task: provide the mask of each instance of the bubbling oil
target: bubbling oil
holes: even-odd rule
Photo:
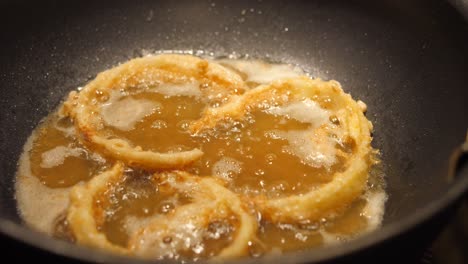
[[[338,162],[330,168],[312,167],[305,163],[298,157],[289,153],[287,149],[288,141],[281,138],[273,137],[269,134],[273,131],[302,131],[307,129],[308,125],[286,117],[276,116],[260,111],[255,111],[248,116],[246,121],[235,121],[229,124],[222,124],[206,134],[199,136],[204,143],[202,148],[205,154],[191,169],[194,173],[202,175],[213,175],[226,179],[236,192],[252,195],[262,194],[272,197],[279,197],[287,195],[304,193],[322,184],[329,182],[332,174],[341,170],[343,166],[342,162]],[[229,164],[225,165],[227,159],[236,164],[235,169],[230,168]]]
[[[143,149],[158,152],[177,152],[198,148],[203,151],[203,156],[195,162],[180,169],[201,177],[216,177],[230,189],[247,201],[250,213],[256,216],[259,227],[255,238],[248,243],[248,254],[254,258],[270,253],[306,250],[351,239],[378,227],[382,220],[386,197],[381,173],[374,173],[369,181],[376,183],[342,213],[334,218],[292,223],[273,223],[264,219],[248,199],[259,195],[275,198],[304,194],[332,181],[333,175],[346,169],[346,160],[332,153],[321,155],[322,163],[308,162],[301,151],[304,144],[302,136],[313,127],[316,119],[339,126],[341,122],[333,115],[323,115],[336,109],[333,98],[315,98],[322,113],[309,112],[305,115],[293,107],[289,109],[269,107],[249,111],[242,120],[231,119],[220,122],[213,128],[194,135],[189,132],[190,124],[201,117],[209,105],[196,92],[184,93],[184,87],[169,87],[166,91],[158,92],[145,91],[122,95],[111,95],[103,99],[104,104],[101,111],[103,123],[102,132],[109,138],[121,138]],[[26,223],[38,230],[73,242],[73,236],[63,216],[69,201],[66,197],[72,186],[86,182],[109,167],[114,161],[101,156],[80,142],[79,135],[70,120],[58,111],[50,114],[32,134],[22,154],[16,179],[16,194],[19,211]],[[99,227],[99,231],[104,233],[109,241],[122,247],[126,247],[133,232],[154,219],[172,213],[177,207],[192,203],[193,197],[188,193],[174,191],[158,181],[153,171],[127,167],[125,173],[124,180],[106,192],[107,206],[103,223]],[[238,226],[238,219],[234,216],[226,219],[213,219],[205,230],[199,243],[167,257],[175,259],[190,259],[195,260],[213,257],[231,242]],[[284,77],[298,76],[303,73],[296,67],[258,62],[224,60],[220,62],[239,73],[252,89],[260,83],[275,81],[277,75]],[[324,135],[332,147],[352,155],[355,150],[355,142],[338,142],[335,135]],[[174,237],[164,237],[163,242],[167,244],[174,243]],[[41,212],[36,211],[38,206],[42,208]]]

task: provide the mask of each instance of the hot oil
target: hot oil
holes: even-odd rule
[[[257,238],[259,239],[252,242],[249,248],[249,254],[252,256],[261,256],[267,254],[273,254],[277,253],[311,249],[338,243],[348,240],[373,230],[377,227],[372,225],[364,215],[366,205],[368,204],[366,200],[361,197],[354,202],[340,214],[335,217],[327,219],[324,218],[318,221],[314,222],[307,220],[296,223],[281,223],[275,224],[262,220]]]
[[[363,198],[359,198],[344,212],[338,217],[324,226],[325,231],[335,234],[339,236],[344,236],[346,237],[353,236],[363,230],[366,230],[367,226],[367,219],[363,215],[363,210],[366,205],[366,202]]]
[[[125,173],[125,181],[112,189],[108,194],[110,205],[106,210],[106,218],[102,229],[110,241],[119,245],[126,246],[130,232],[138,229],[139,225],[153,217],[170,213],[177,207],[190,202],[191,196],[187,193],[182,193],[164,184],[159,183],[153,174],[145,171],[128,169]]]
[[[142,92],[129,97],[136,100],[149,100],[155,103],[153,111],[135,124],[134,128],[126,131],[107,125],[105,129],[111,137],[117,137],[126,139],[136,146],[139,146],[146,150],[162,152],[175,152],[189,150],[199,146],[188,133],[187,129],[190,122],[199,118],[205,105],[196,98],[187,96],[169,96],[154,92]]]
[[[331,175],[342,169],[343,161],[340,160],[330,168],[322,167],[315,168],[306,164],[298,157],[290,154],[285,146],[289,145],[287,140],[275,138],[270,135],[272,131],[303,131],[308,130],[310,125],[282,116],[276,116],[259,110],[253,112],[242,121],[231,120],[216,127],[200,136],[203,142],[202,147],[205,155],[190,169],[198,175],[215,175],[227,181],[231,187],[241,193],[250,194],[261,194],[273,197],[304,193],[320,185],[328,182],[332,179]]]
[[[229,246],[232,241],[237,229],[239,225],[238,221],[234,215],[232,215],[224,219],[212,219],[204,229],[199,234],[198,242],[188,248],[179,251],[177,255],[172,258],[176,259],[187,260],[193,260],[208,259],[217,255],[225,248]],[[187,238],[186,243],[194,242]]]
[[[105,166],[105,160],[98,156],[94,155],[78,142],[74,134],[72,124],[67,118],[60,117],[55,113],[40,126],[37,136],[30,151],[31,171],[44,185],[54,188],[61,188],[71,186],[81,181],[89,180],[97,171],[102,170]]]
[[[264,222],[261,226],[258,236],[258,241],[253,242],[248,252],[253,256],[260,256],[266,254],[277,252],[285,252],[309,249],[323,245],[323,240],[321,235],[318,230],[319,226],[318,224],[310,224],[308,228],[304,226],[300,226],[292,224],[275,224]]]
[[[105,220],[100,229],[112,243],[125,247],[127,246],[131,235],[149,225],[160,217],[171,217],[175,210],[183,210],[183,206],[194,202],[190,188],[178,189],[174,187],[185,182],[182,180],[174,185],[175,178],[169,179],[167,175],[154,174],[141,170],[127,169],[122,183],[112,188],[107,192],[108,206],[105,211]],[[181,248],[174,249],[175,254],[170,258],[195,260],[215,256],[224,248],[229,245],[236,230],[239,225],[237,218],[232,214],[225,218],[218,218],[209,219],[207,225],[199,229],[191,230],[194,228],[190,222],[183,222],[182,229],[186,232],[192,232],[187,237],[176,234],[164,236],[161,241],[169,246],[177,240],[183,240],[186,244]]]
[[[201,146],[204,153],[203,158],[190,169],[198,175],[211,175],[216,174],[228,181],[240,192],[257,194],[262,193],[273,197],[291,194],[303,193],[331,180],[330,176],[342,166],[342,162],[337,162],[332,168],[314,168],[306,164],[299,158],[287,152],[285,146],[289,143],[285,140],[272,138],[268,133],[274,130],[288,131],[308,129],[309,125],[283,116],[277,116],[260,111],[256,111],[248,116],[248,120],[236,121],[218,126],[210,133],[194,138],[186,131],[191,121],[195,120],[200,117],[204,104],[193,97],[183,96],[168,96],[152,92],[143,92],[131,96],[132,99],[139,100],[143,99],[157,102],[154,112],[137,122],[134,128],[128,131],[124,131],[107,125],[108,133],[114,137],[126,138],[135,145],[151,150],[163,152],[187,150]]]
[[[231,218],[226,219],[212,220],[209,224],[203,236],[204,246],[204,251],[202,257],[206,258],[214,256],[218,254],[224,248],[229,245],[232,240],[235,233],[239,225],[238,220],[233,216],[229,217]]]
[[[141,102],[143,114],[130,126],[122,126],[105,123],[104,130],[108,137],[123,138],[145,150],[164,152],[174,152],[199,148],[204,152],[202,158],[193,164],[182,169],[202,177],[213,176],[223,179],[227,187],[242,196],[245,201],[258,194],[273,198],[296,194],[301,195],[331,181],[336,173],[344,170],[347,166],[345,158],[338,156],[331,166],[311,166],[292,151],[288,139],[276,136],[282,132],[301,131],[313,133],[311,125],[283,115],[275,115],[263,110],[251,110],[243,120],[226,120],[198,135],[190,135],[187,129],[192,121],[199,119],[206,105],[198,96],[185,95],[175,96],[155,92],[139,91],[104,103],[120,102],[129,99],[125,105]],[[249,248],[251,256],[310,249],[348,239],[376,228],[381,223],[386,196],[382,189],[383,182],[379,176],[371,175],[369,188],[364,195],[335,217],[316,222],[284,223],[275,224],[259,219],[257,238],[251,241]],[[160,179],[151,172],[127,168],[124,181],[108,190],[109,205],[105,212],[105,221],[99,228],[111,242],[126,247],[131,234],[157,217],[170,215],[177,207],[192,203],[191,195],[161,183]],[[52,191],[70,192],[60,187],[70,187],[82,181],[86,181],[110,165],[102,157],[87,150],[75,137],[72,122],[54,113],[38,128],[29,155],[32,174]],[[212,219],[200,234],[202,242],[180,252],[177,258],[193,260],[215,256],[232,241],[239,224],[238,220],[233,216],[226,219]],[[59,219],[55,225],[55,236],[70,239],[64,218],[67,202],[64,198],[55,213],[58,217],[49,217],[51,222]],[[325,140],[334,139],[336,149],[352,156],[357,142],[345,139],[338,139],[339,134],[319,134]],[[338,110],[342,103],[326,96],[317,95],[311,98],[324,109],[331,112]],[[252,89],[261,81],[241,73]],[[336,126],[340,126],[340,121],[332,114],[327,121]],[[22,215],[31,215],[37,211],[30,210]],[[33,208],[25,205],[19,204],[19,208]],[[170,244],[172,238],[168,237],[164,241]],[[22,203],[34,203],[22,198]],[[44,229],[45,224],[33,225]],[[67,153],[62,160],[59,153]],[[39,221],[36,216],[30,221]]]

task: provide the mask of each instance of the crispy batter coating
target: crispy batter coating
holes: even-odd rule
[[[102,104],[111,96],[111,91],[126,92],[135,90],[148,91],[157,91],[161,85],[182,85],[189,82],[198,84],[203,98],[209,104],[221,103],[229,97],[243,92],[246,88],[241,78],[233,72],[213,62],[186,55],[170,55],[166,54],[135,59],[109,70],[102,72],[79,92],[70,92],[68,99],[64,104],[63,112],[72,117],[82,140],[88,147],[108,157],[122,161],[129,165],[142,167],[148,169],[175,168],[189,164],[198,159],[203,153],[200,149],[171,153],[162,153],[146,150],[141,146],[135,146],[122,138],[109,138],[100,132],[104,122],[100,114]]]
[[[110,169],[96,176],[84,185],[78,185],[73,188],[70,194],[70,203],[67,215],[67,220],[74,236],[77,242],[84,245],[95,247],[121,254],[126,254],[130,252],[126,249],[118,246],[111,243],[99,229],[104,221],[104,214],[106,199],[105,194],[112,186],[118,184],[122,179],[124,165],[118,162]],[[98,200],[103,203],[97,203]]]

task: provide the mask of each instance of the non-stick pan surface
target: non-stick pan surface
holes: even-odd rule
[[[25,241],[39,252],[46,248],[61,254],[89,260],[109,260],[107,255],[101,255],[46,238],[19,226],[21,221],[16,210],[13,183],[17,160],[27,136],[43,117],[54,108],[68,91],[83,85],[101,71],[134,57],[160,50],[190,50],[223,55],[235,54],[297,64],[316,77],[339,80],[347,92],[367,103],[368,117],[374,124],[374,146],[381,150],[389,197],[383,228],[374,233],[342,246],[289,255],[277,260],[309,262],[337,257],[354,252],[370,254],[368,248],[375,244],[375,254],[396,245],[388,239],[411,230],[419,234],[412,237],[413,245],[427,243],[432,232],[416,231],[415,227],[438,220],[441,212],[454,202],[468,186],[468,175],[462,173],[452,183],[447,180],[448,160],[453,150],[464,141],[468,122],[468,27],[462,16],[446,1],[266,1],[112,1],[102,2],[80,1],[24,1],[2,3],[0,9],[0,90],[0,149],[0,232],[4,234],[4,241]]]

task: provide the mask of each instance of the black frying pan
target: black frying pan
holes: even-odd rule
[[[299,64],[314,76],[341,81],[345,90],[368,104],[368,117],[375,125],[374,146],[380,148],[387,178],[389,198],[383,227],[376,232],[343,245],[276,257],[274,262],[357,261],[393,261],[409,251],[415,256],[428,244],[468,186],[468,171],[460,169],[453,180],[448,180],[449,158],[453,152],[465,139],[468,123],[468,25],[459,12],[448,2],[428,0],[414,1],[325,1],[173,1],[114,1],[110,2],[56,1],[24,1],[3,3],[0,7],[0,113],[1,148],[0,199],[0,226],[2,254],[16,254],[17,258],[35,256],[47,257],[49,261],[87,261],[121,263],[129,260],[50,239],[23,226],[16,210],[13,182],[18,156],[27,137],[40,120],[56,106],[67,92],[86,83],[99,72],[148,51],[165,50],[202,50],[221,55],[235,52],[253,57]],[[462,7],[464,1],[456,1]]]

